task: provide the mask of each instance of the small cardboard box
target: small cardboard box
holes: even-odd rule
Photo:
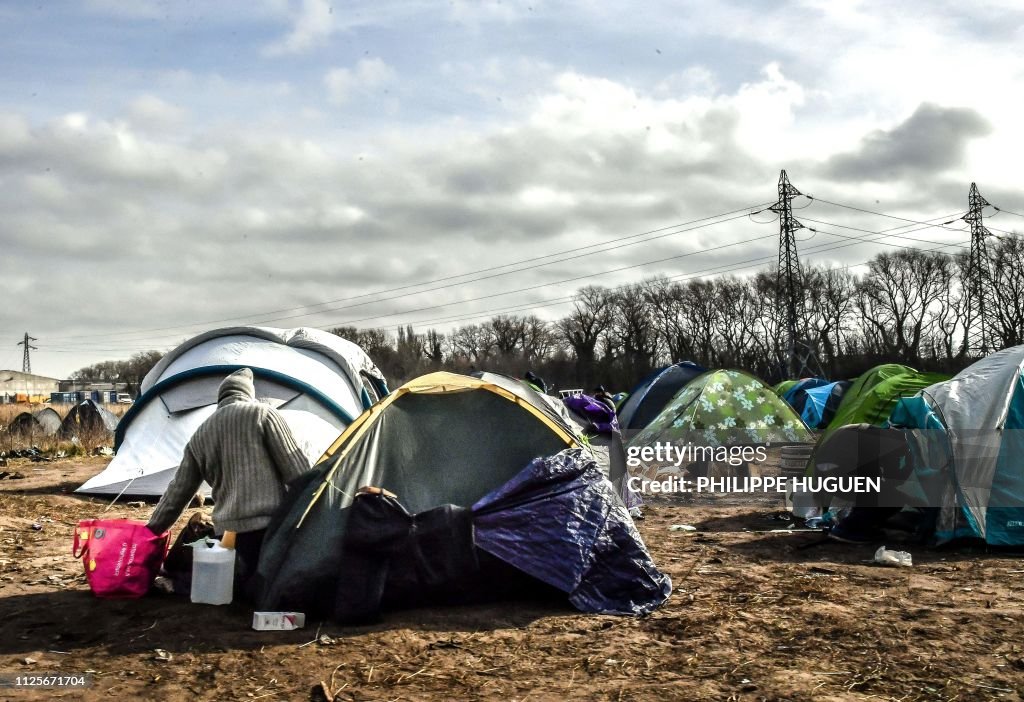
[[[254,612],[252,628],[256,630],[295,630],[303,627],[305,623],[305,617],[304,613],[298,612]]]

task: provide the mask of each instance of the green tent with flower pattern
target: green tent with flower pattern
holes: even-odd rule
[[[740,370],[710,370],[691,381],[678,392],[655,419],[640,433],[630,440],[629,445],[648,446],[665,442],[680,445],[689,443],[698,446],[730,446],[813,443],[810,431],[791,407],[759,379]]]

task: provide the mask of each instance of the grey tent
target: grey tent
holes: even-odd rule
[[[89,399],[74,406],[65,417],[58,431],[59,438],[66,439],[92,437],[108,435],[112,438],[118,423],[118,417],[104,407]]]
[[[42,436],[47,437],[55,435],[61,426],[61,417],[53,408],[47,407],[33,413],[27,412],[22,412],[13,419],[8,426],[8,433],[24,436]]]

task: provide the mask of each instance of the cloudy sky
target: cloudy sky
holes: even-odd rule
[[[560,317],[573,291],[586,284],[617,286],[651,276],[748,275],[775,257],[779,227],[764,207],[775,199],[780,168],[807,197],[794,201],[799,220],[818,231],[800,231],[802,260],[853,267],[881,251],[907,246],[954,251],[970,237],[963,222],[927,228],[912,222],[947,222],[964,213],[972,180],[999,210],[985,210],[992,230],[1024,232],[1024,147],[1024,10],[1017,0],[872,2],[601,2],[528,0],[343,2],[331,0],[66,2],[0,3],[0,273],[6,295],[0,325],[0,368],[21,369],[21,334],[36,336],[33,372],[60,377],[89,363],[172,346],[197,332],[232,324],[448,328],[504,312]]]

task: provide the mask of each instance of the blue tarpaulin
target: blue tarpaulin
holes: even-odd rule
[[[670,578],[656,568],[625,507],[598,466],[578,449],[570,449],[549,457],[536,459],[507,483],[483,497],[473,507],[474,542],[476,546],[540,580],[569,594],[569,601],[583,612],[639,615],[652,611],[668,598],[672,591]]]

